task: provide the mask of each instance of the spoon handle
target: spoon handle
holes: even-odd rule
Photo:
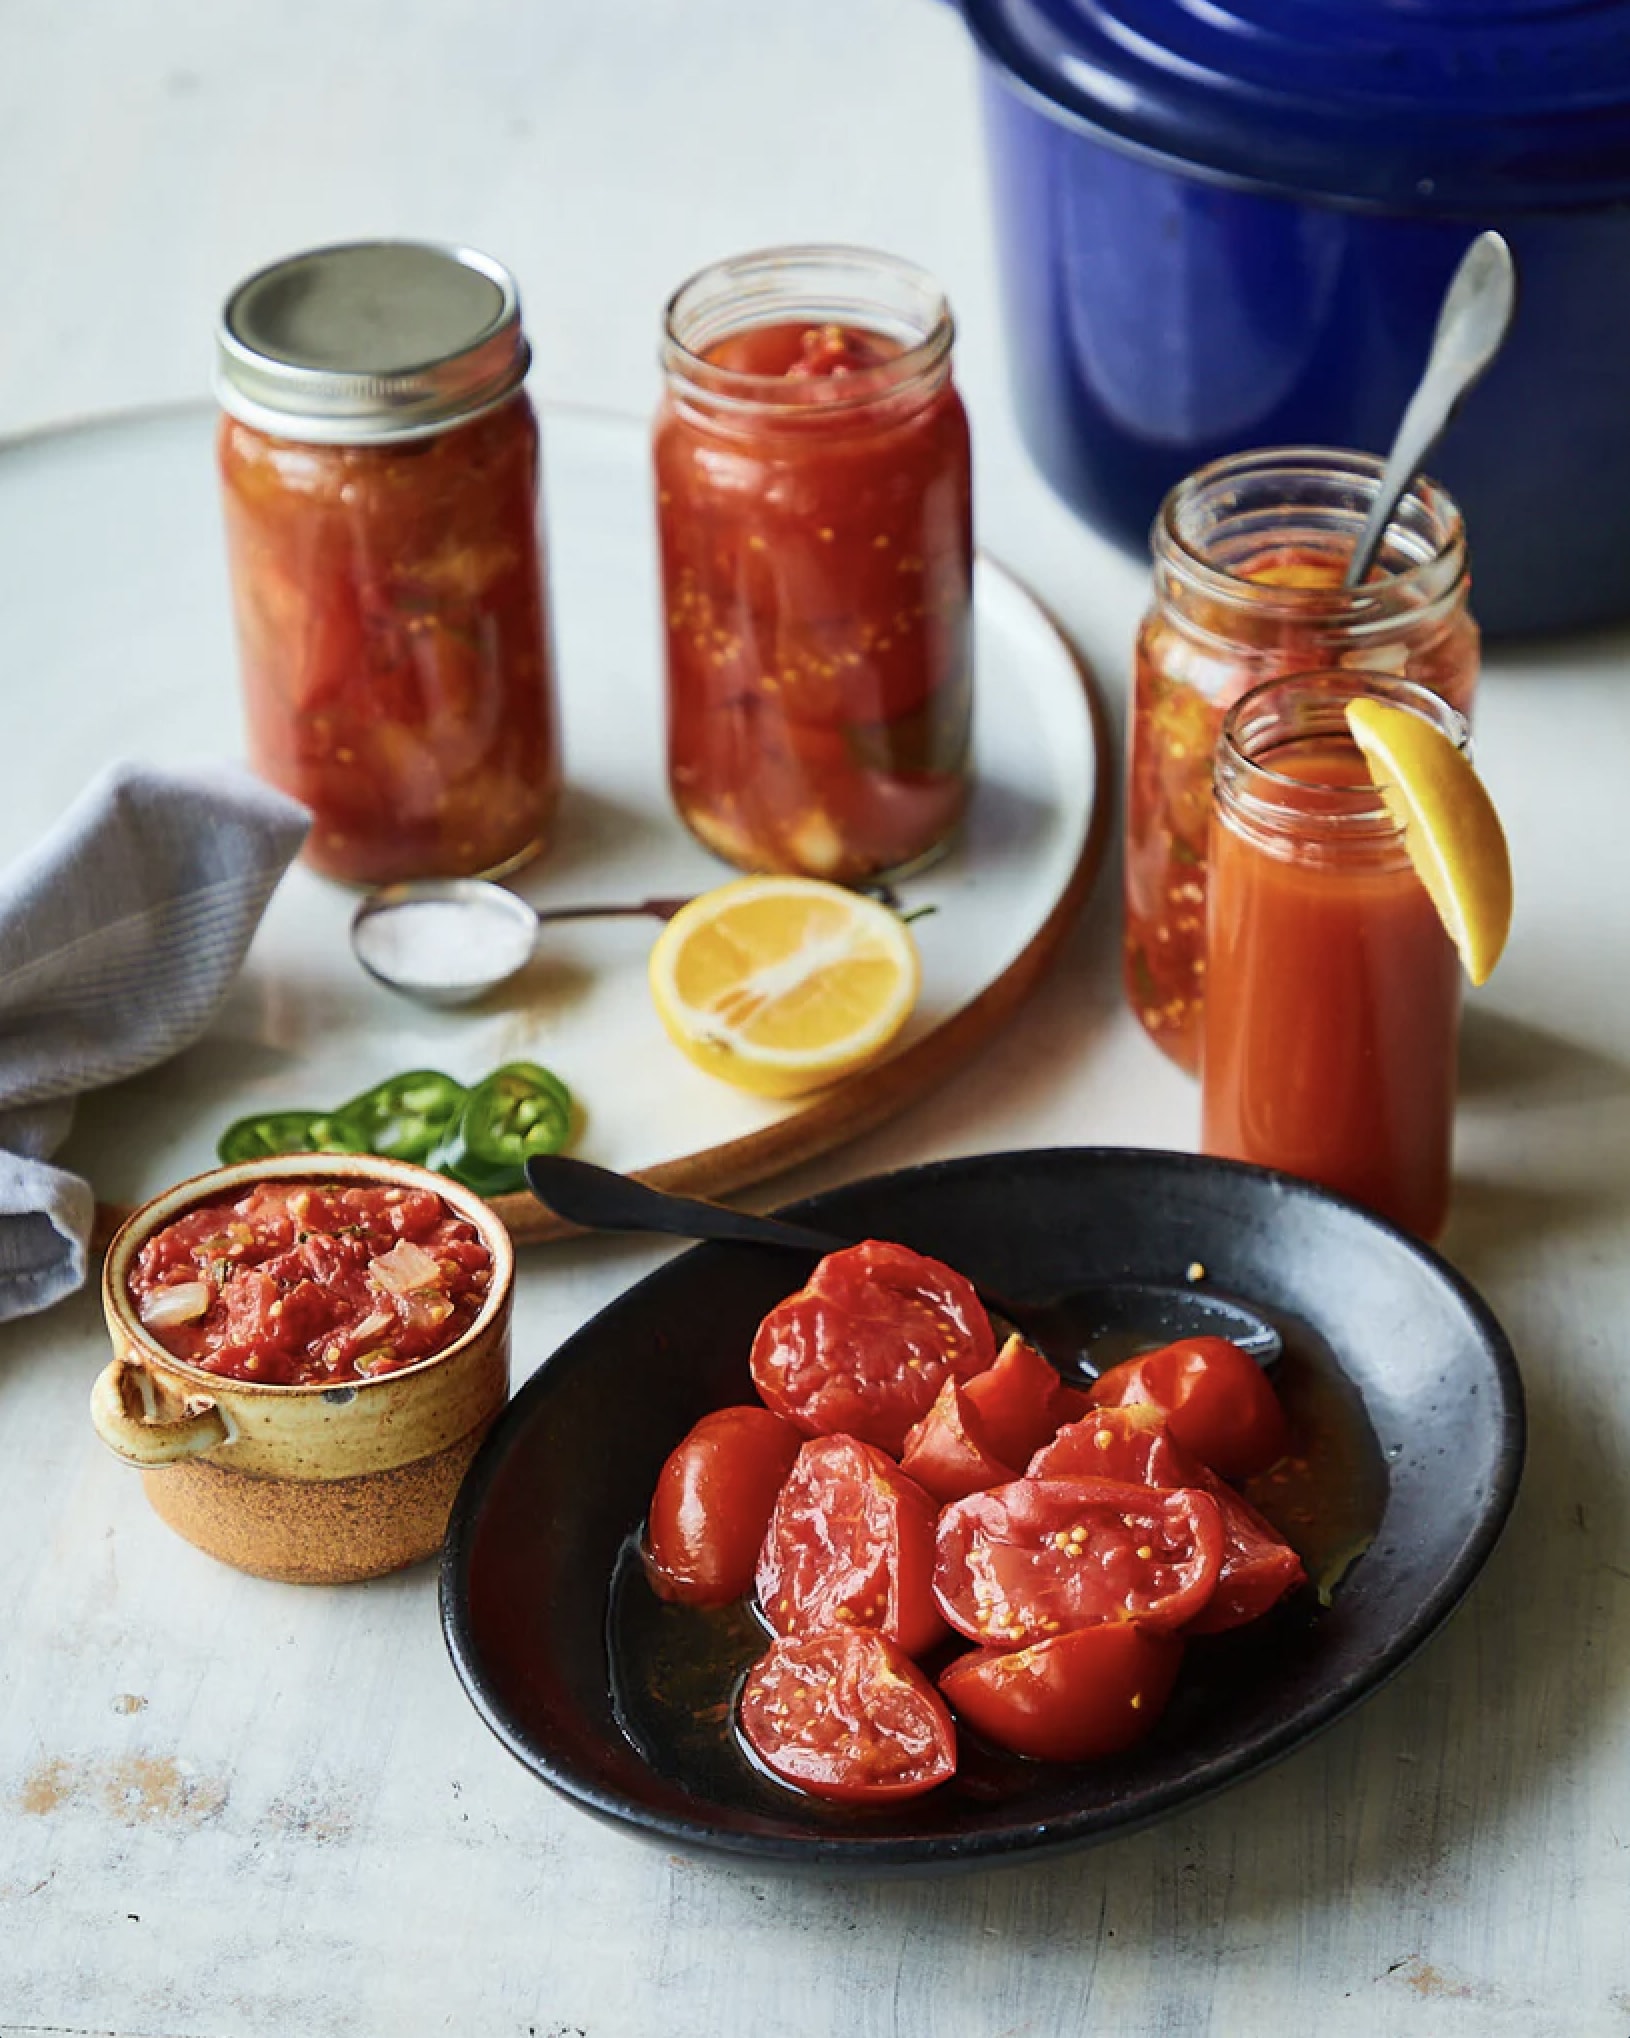
[[[851,1242],[819,1231],[704,1201],[672,1195],[636,1180],[564,1155],[537,1155],[527,1161],[525,1170],[533,1195],[555,1214],[586,1229],[660,1233],[692,1239],[754,1242],[825,1254]]]
[[[1493,360],[1508,329],[1515,302],[1515,268],[1508,246],[1500,234],[1490,231],[1477,235],[1461,258],[1445,295],[1426,368],[1401,421],[1369,513],[1346,570],[1344,586],[1350,590],[1361,585],[1371,569],[1398,504],[1453,417],[1465,395]]]
[[[590,904],[560,907],[537,908],[537,920],[541,924],[607,917],[651,917],[667,921],[689,902],[688,898],[655,897],[637,902],[618,904]]]

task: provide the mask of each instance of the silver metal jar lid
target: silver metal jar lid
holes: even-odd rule
[[[467,248],[426,243],[379,241],[327,247],[284,259],[250,276],[228,296],[217,330],[215,390],[225,411],[272,436],[317,443],[368,443],[420,437],[492,408],[520,386],[530,361],[514,280],[497,261]]]

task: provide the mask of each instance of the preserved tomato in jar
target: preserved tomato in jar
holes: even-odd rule
[[[951,376],[952,320],[936,285],[912,266],[861,250],[785,249],[721,264],[686,283],[669,304],[663,357],[666,385],[653,436],[665,610],[670,786],[682,819],[705,846],[739,867],[859,883],[918,866],[947,844],[967,805],[972,691],[972,536],[969,432]]]
[[[218,338],[219,460],[251,759],[257,771],[313,810],[306,860],[330,877],[370,886],[412,877],[503,874],[544,847],[559,789],[559,758],[538,508],[539,424],[521,384],[529,361],[513,282],[499,265],[468,251],[405,243],[367,243],[296,256],[248,279],[227,301]]]
[[[1361,453],[1318,448],[1262,450],[1221,460],[1185,479],[1166,499],[1153,529],[1154,596],[1138,638],[1128,751],[1124,950],[1125,991],[1133,1011],[1157,1045],[1190,1073],[1198,1070],[1206,973],[1205,924],[1213,758],[1225,714],[1240,696],[1264,681],[1311,669],[1349,667],[1409,678],[1469,716],[1479,665],[1479,633],[1468,609],[1468,563],[1460,511],[1442,489],[1422,477],[1395,511],[1375,572],[1359,589],[1342,588],[1345,567],[1379,482],[1381,462]]]

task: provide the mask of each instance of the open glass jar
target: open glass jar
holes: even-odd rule
[[[543,848],[559,790],[559,759],[538,510],[539,426],[522,384],[529,360],[514,283],[502,266],[472,251],[413,243],[358,243],[296,256],[249,277],[227,300],[218,333],[219,459],[251,756],[255,769],[314,812],[305,858],[324,874],[355,883],[505,873]]]
[[[1256,687],[1230,709],[1215,754],[1215,806],[1210,825],[1207,972],[1203,1019],[1202,1144],[1206,1152],[1288,1171],[1348,1194],[1425,1239],[1436,1238],[1447,1218],[1462,976],[1460,959],[1346,723],[1345,706],[1355,698],[1379,699],[1427,721],[1464,750],[1466,720],[1429,689],[1388,675],[1343,670],[1299,674]]]
[[[668,305],[663,353],[665,390],[655,423],[654,455],[666,623],[669,780],[679,813],[703,844],[739,867],[862,883],[922,864],[947,844],[966,806],[971,705],[972,534],[968,421],[951,379],[952,319],[934,282],[912,266],[869,251],[814,247],[776,250],[722,263],[686,282]]]
[[[1399,504],[1373,576],[1355,591],[1341,588],[1345,566],[1379,483],[1382,462],[1355,451],[1285,448],[1251,452],[1218,461],[1187,478],[1167,497],[1153,530],[1154,600],[1140,630],[1128,746],[1124,958],[1125,990],[1133,1010],[1156,1044],[1192,1074],[1198,1067],[1204,990],[1207,842],[1212,802],[1212,762],[1224,715],[1240,696],[1267,679],[1316,668],[1357,668],[1416,680],[1468,717],[1479,667],[1479,634],[1468,610],[1468,561],[1460,512],[1442,489],[1422,478]]]

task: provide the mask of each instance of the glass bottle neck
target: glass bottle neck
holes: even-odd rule
[[[1465,718],[1429,689],[1393,675],[1344,669],[1303,673],[1264,683],[1241,697],[1225,718],[1214,761],[1215,810],[1220,823],[1273,854],[1382,865],[1408,862],[1402,834],[1345,723],[1346,704],[1360,697],[1385,701],[1429,722],[1465,752],[1470,746]]]

